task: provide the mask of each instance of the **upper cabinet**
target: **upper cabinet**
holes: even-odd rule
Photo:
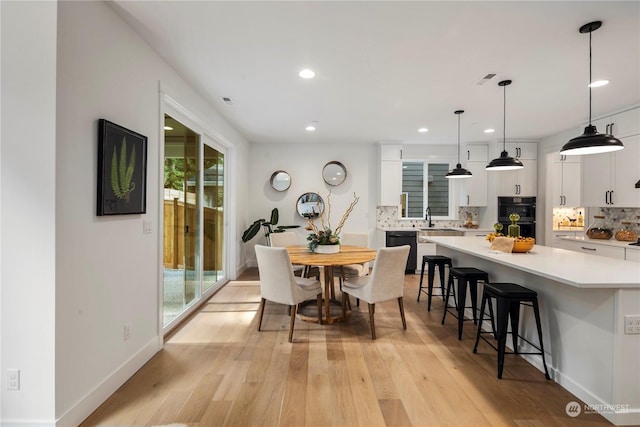
[[[466,168],[472,173],[472,177],[459,180],[461,185],[460,188],[460,206],[487,206],[488,197],[487,178],[487,174],[486,167],[488,159],[488,145],[468,145],[466,152]]]
[[[497,181],[496,190],[498,196],[537,196],[537,143],[533,142],[506,142],[505,147],[510,157],[515,157],[523,163],[524,167],[523,169],[511,171],[500,171],[492,172],[498,177]],[[504,146],[499,141],[497,146],[498,156]]]
[[[548,167],[552,177],[552,206],[557,207],[565,206],[570,207],[577,207],[582,206],[582,197],[581,156],[570,156],[562,155],[558,152],[549,155],[550,160],[548,164]]]
[[[612,115],[593,121],[592,124],[595,125],[599,133],[611,134],[620,139],[626,137],[640,134],[640,108],[636,108],[631,110],[626,111]],[[579,130],[583,133],[584,126]]]
[[[522,160],[522,159],[537,160],[537,143],[533,142],[506,142],[505,147],[510,156]],[[502,143],[498,142],[498,156],[502,150]]]
[[[597,154],[583,156],[583,205],[593,207],[605,207],[609,206],[622,207],[640,207],[640,189],[635,188],[635,183],[640,180],[640,135],[620,137],[625,149],[611,153]]]
[[[380,194],[380,206],[396,206],[401,204],[402,182],[402,145],[398,144],[380,144],[380,180],[379,184]]]

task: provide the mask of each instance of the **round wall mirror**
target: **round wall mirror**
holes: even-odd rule
[[[346,178],[347,174],[347,171],[345,167],[341,162],[335,161],[329,161],[324,167],[322,173],[324,181],[329,185],[336,186],[342,184]]]
[[[298,214],[302,217],[306,219],[316,219],[323,213],[324,209],[324,202],[320,195],[316,193],[305,193],[298,198],[296,207]]]
[[[281,192],[287,190],[291,184],[291,180],[290,175],[286,172],[281,170],[277,170],[271,175],[270,182],[273,189]]]

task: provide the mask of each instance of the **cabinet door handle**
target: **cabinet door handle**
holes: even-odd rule
[[[581,249],[590,251],[594,251],[594,252],[598,249],[593,248],[583,247],[581,247]]]
[[[614,135],[614,127],[615,123],[611,123],[610,126],[610,135]]]
[[[467,195],[467,205],[471,204],[470,203],[470,195]]]
[[[467,150],[467,160],[470,160],[470,150]]]
[[[608,204],[608,195],[609,191],[606,191],[605,194],[605,204]]]
[[[609,198],[611,206],[612,205],[614,205],[613,198],[614,191],[612,189],[610,192],[610,198]]]

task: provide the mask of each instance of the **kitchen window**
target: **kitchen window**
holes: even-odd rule
[[[430,208],[433,219],[450,219],[454,217],[455,204],[452,195],[452,187],[446,176],[452,165],[448,162],[416,160],[410,161],[403,161],[402,174],[402,197],[401,216],[406,219],[425,218],[426,207]]]

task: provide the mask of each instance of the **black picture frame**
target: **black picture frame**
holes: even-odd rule
[[[137,214],[146,213],[147,137],[104,119],[99,119],[98,128],[98,159],[97,182],[97,216],[110,215]]]

